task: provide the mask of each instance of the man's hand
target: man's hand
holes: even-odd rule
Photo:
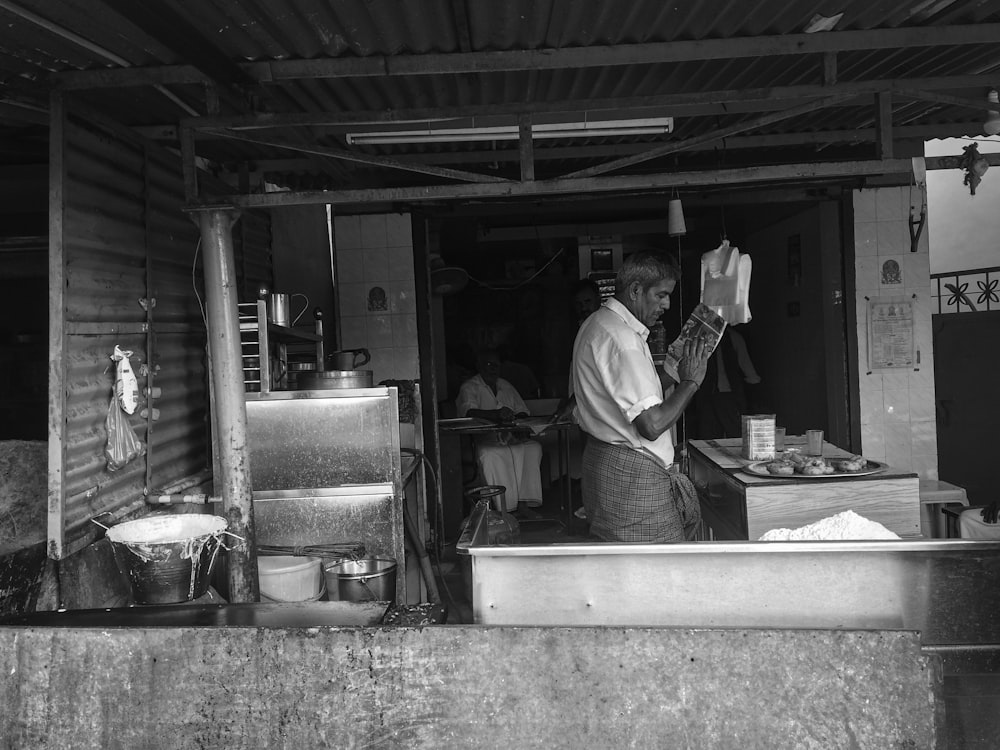
[[[992,503],[981,510],[981,515],[984,521],[988,523],[997,523],[998,517],[1000,514],[1000,501],[993,501]]]
[[[707,345],[701,338],[685,340],[683,353],[678,365],[678,375],[681,380],[692,380],[700,386],[706,374],[707,364],[709,353]]]
[[[497,420],[502,423],[509,423],[515,421],[515,413],[511,408],[504,406],[496,410],[497,416]]]

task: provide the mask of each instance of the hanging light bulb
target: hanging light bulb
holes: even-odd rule
[[[995,135],[1000,134],[1000,98],[996,89],[991,89],[988,94],[986,102],[990,105],[989,114],[983,126],[983,132],[987,135]]]
[[[680,236],[686,234],[686,226],[683,211],[682,203],[680,198],[672,198],[668,204],[668,234],[672,237]]]

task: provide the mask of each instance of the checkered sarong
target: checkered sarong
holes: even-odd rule
[[[591,534],[604,541],[661,543],[668,542],[681,542],[691,538],[701,519],[699,504],[695,488],[687,477],[681,473],[669,471],[654,457],[628,446],[609,444],[588,436],[583,457],[582,481],[583,499]]]

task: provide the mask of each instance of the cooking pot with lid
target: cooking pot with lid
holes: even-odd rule
[[[371,361],[369,349],[363,348],[357,349],[348,349],[335,351],[329,354],[327,358],[331,370],[347,371],[356,370]]]

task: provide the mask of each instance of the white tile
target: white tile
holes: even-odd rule
[[[903,272],[906,285],[911,288],[918,287],[922,287],[929,282],[930,275],[929,264],[929,256],[911,253],[903,257]]]
[[[908,389],[909,383],[907,372],[893,371],[883,372],[882,380],[883,382],[883,387],[885,390],[898,389]]]
[[[911,424],[911,451],[914,455],[921,454],[937,454],[937,438],[936,423],[933,421],[913,421]]]
[[[928,389],[933,395],[934,391],[934,376],[933,361],[930,355],[926,354],[922,354],[921,359],[920,369],[908,372],[908,384],[911,389]]]
[[[938,480],[938,462],[937,455],[919,455],[913,454],[910,460],[912,471],[916,472],[921,479]]]
[[[915,424],[927,421],[933,422],[935,418],[935,394],[932,388],[911,387],[909,390],[909,409],[911,422]]]
[[[877,255],[878,246],[877,241],[877,223],[873,221],[856,222],[854,227],[855,239],[855,253],[856,257],[865,257]]]
[[[338,283],[352,283],[364,281],[363,263],[363,251],[359,249],[341,249],[336,253],[335,260],[335,275]]]
[[[375,248],[385,248],[387,244],[386,239],[386,223],[384,214],[367,214],[361,216],[360,228],[361,232],[361,246],[366,249]]]
[[[860,402],[860,416],[861,424],[880,425],[884,422],[884,417],[883,396],[881,388],[867,387],[861,387],[859,390]]]
[[[361,248],[361,240],[360,217],[356,215],[346,215],[344,216],[334,216],[334,224],[335,246],[338,250],[346,249]]]
[[[385,380],[394,379],[400,379],[395,377],[393,359],[393,350],[390,348],[370,348],[371,359],[370,363],[365,367],[372,370],[373,374],[373,381],[376,385]]]
[[[366,288],[364,284],[356,283],[345,283],[340,285],[339,289],[340,313],[343,316],[362,316],[366,314]]]
[[[390,312],[397,314],[407,314],[416,312],[416,296],[413,283],[410,281],[390,281],[388,285],[388,293],[390,305]]]
[[[866,425],[862,424],[861,428],[862,448],[862,454],[869,459],[880,461],[884,461],[885,455],[885,444],[884,433],[881,426]]]
[[[392,327],[393,335],[393,347],[397,349],[407,347],[416,347],[418,342],[417,325],[416,314],[410,314],[408,315],[393,315]]]
[[[419,378],[419,374],[418,351],[417,347],[405,347],[394,349],[393,353],[394,365],[394,370],[398,379],[414,379]]]
[[[367,347],[367,335],[366,318],[363,316],[342,316],[340,320],[340,339],[342,348],[360,348]]]
[[[883,406],[886,423],[904,423],[909,424],[910,418],[909,389],[905,388],[900,389],[886,389],[883,393]]]
[[[386,240],[388,246],[412,246],[411,215],[407,213],[403,214],[385,214]]]
[[[379,315],[369,315],[367,319],[367,327],[368,347],[372,349],[381,348],[391,348],[393,345],[392,316],[385,314]]]
[[[363,257],[363,263],[365,279],[370,282],[379,282],[388,280],[388,250],[384,247],[378,248],[369,248],[364,250]]]
[[[899,255],[908,250],[908,241],[904,243],[903,231],[904,231],[902,222],[894,221],[879,221],[876,228],[878,250],[877,251],[879,256],[892,256]]]
[[[856,289],[859,294],[874,292],[879,289],[878,260],[876,257],[864,257],[855,259],[856,279]]]
[[[885,430],[886,459],[892,466],[899,466],[899,456],[906,456],[907,462],[911,454],[911,433],[909,423],[900,424],[886,423]]]
[[[903,263],[902,256],[884,256],[880,254],[878,258],[878,275],[880,294],[890,294],[903,293],[904,289],[905,281],[903,274]]]
[[[391,246],[387,247],[388,278],[392,280],[414,279],[414,266],[413,249],[409,246]]]
[[[877,190],[855,190],[853,193],[853,198],[854,218],[855,222],[862,222],[873,221],[877,220],[876,205]]]
[[[383,315],[389,313],[388,282],[375,283],[367,282],[363,285],[366,289],[365,296],[365,310],[370,315]]]
[[[876,198],[876,213],[878,221],[886,221],[899,220],[903,219],[903,215],[900,188],[878,188]]]

